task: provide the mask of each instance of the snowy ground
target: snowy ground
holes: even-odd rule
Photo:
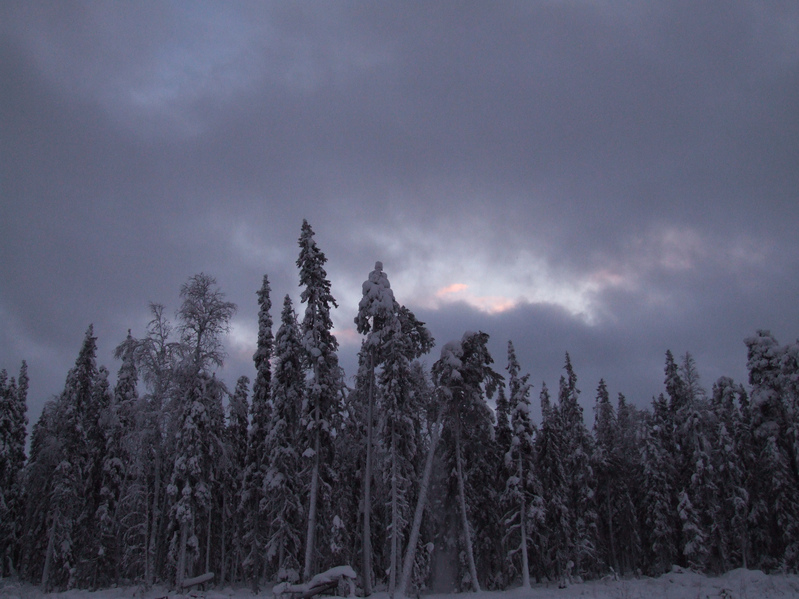
[[[710,577],[689,572],[673,572],[659,578],[595,581],[571,585],[565,589],[558,589],[556,585],[536,585],[530,590],[515,589],[502,592],[482,592],[478,599],[573,599],[577,598],[596,599],[752,599],[799,598],[799,575],[766,575],[761,572],[738,569],[719,577]],[[4,579],[0,581],[0,596],[4,599],[114,599],[132,598],[139,599],[178,598],[203,599],[253,599],[252,593],[246,588],[227,588],[181,594],[157,587],[144,594],[138,587],[125,587],[94,592],[82,591],[70,591],[62,593],[44,594],[36,587]],[[472,593],[442,595],[424,595],[424,599],[469,599]],[[374,593],[374,599],[387,599],[387,593]],[[259,596],[272,598],[271,591],[265,591]]]

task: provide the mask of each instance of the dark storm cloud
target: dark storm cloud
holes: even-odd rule
[[[442,344],[469,328],[491,333],[498,364],[504,366],[506,340],[513,339],[525,367],[555,389],[565,350],[571,351],[585,395],[592,398],[599,376],[643,405],[660,390],[664,349],[694,352],[707,387],[721,373],[745,377],[742,339],[759,327],[771,328],[784,343],[797,335],[799,174],[799,10],[794,3],[731,2],[726,4],[581,2],[495,3],[165,3],[6,2],[0,7],[2,255],[0,267],[0,366],[14,371],[23,357],[31,363],[33,405],[58,392],[88,323],[94,321],[103,361],[116,371],[110,352],[128,330],[143,335],[149,301],[163,302],[173,314],[180,284],[197,271],[210,272],[238,307],[225,378],[251,373],[257,291],[263,274],[269,272],[276,307],[287,292],[297,300],[296,242],[302,217],[314,226],[341,309],[335,317],[349,373],[357,343],[351,327],[361,285],[377,258],[383,260],[399,300],[421,313]]]

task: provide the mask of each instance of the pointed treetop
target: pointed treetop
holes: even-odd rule
[[[369,274],[368,279],[362,284],[362,297],[359,303],[358,313],[354,320],[359,333],[367,335],[367,345],[379,345],[385,329],[398,330],[398,324],[396,318],[399,307],[396,301],[387,276],[383,271],[382,261],[375,262],[375,269]]]

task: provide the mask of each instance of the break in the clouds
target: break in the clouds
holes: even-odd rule
[[[799,9],[794,2],[661,3],[581,2],[212,3],[186,2],[7,2],[0,7],[0,202],[0,366],[14,372],[23,358],[30,362],[32,416],[49,396],[59,391],[89,323],[94,322],[102,360],[115,372],[111,350],[127,333],[143,334],[149,300],[176,309],[178,287],[193,273],[210,272],[239,308],[227,347],[226,380],[252,373],[258,287],[268,272],[276,299],[289,292],[297,302],[296,242],[303,217],[313,224],[340,307],[334,318],[345,364],[352,375],[358,343],[352,322],[363,282],[375,261],[382,259],[398,300],[423,315],[441,345],[469,328],[488,331],[499,366],[509,337],[533,379],[556,385],[565,350],[570,352],[588,403],[600,376],[641,406],[661,390],[664,351],[693,352],[707,387],[721,374],[745,377],[743,337],[768,327],[785,343],[799,335]]]

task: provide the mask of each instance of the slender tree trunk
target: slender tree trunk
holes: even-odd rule
[[[433,427],[429,450],[426,459],[421,483],[408,543],[403,562],[402,574],[396,596],[404,597],[411,577],[424,510],[426,505],[435,453],[441,432],[442,417],[440,414]]]
[[[520,521],[521,529],[521,545],[522,567],[522,584],[525,589],[530,589],[530,584],[529,563],[527,542],[526,507],[525,487],[522,457],[520,453],[519,460],[519,475],[521,487]]]
[[[364,476],[364,511],[363,534],[363,566],[364,596],[372,595],[372,558],[371,535],[371,494],[373,430],[374,375],[374,352],[370,350],[369,383],[367,419],[367,438],[366,461]]]
[[[220,563],[220,568],[219,585],[221,588],[224,584],[227,571],[227,536],[226,526],[227,522],[226,512],[227,508],[227,493],[224,493],[221,514],[221,545],[220,550],[221,554]],[[206,572],[211,571],[207,569]]]
[[[397,436],[394,423],[392,420],[391,429],[391,439],[392,445],[391,454],[392,484],[391,496],[392,508],[391,541],[389,591],[389,596],[393,599],[396,586],[396,572],[398,564],[399,513],[398,512],[398,489],[399,483],[397,469]]]
[[[461,446],[460,423],[456,423],[456,468],[459,493],[459,499],[463,531],[467,555],[468,565],[472,582],[473,589],[476,593],[481,591],[477,576],[467,512],[466,503],[464,478],[461,457]]]
[[[745,529],[741,536],[741,546],[742,562],[742,566],[744,569],[748,569],[748,562],[747,555],[748,549],[747,534]],[[746,526],[746,523],[743,524]]]
[[[609,539],[611,558],[611,563],[615,569],[617,575],[619,570],[616,556],[612,514],[610,493],[608,493],[607,510],[608,523],[609,531]]]
[[[206,540],[205,563],[205,572],[210,572],[210,561],[211,543],[212,521],[212,513],[209,505],[208,515],[207,532]]]
[[[315,431],[314,448],[315,452],[311,480],[309,507],[308,525],[306,539],[305,556],[303,576],[303,580],[307,582],[311,579],[313,557],[315,550],[315,536],[317,520],[317,501],[319,482],[320,456],[320,409],[318,404],[315,409],[315,420],[316,426]]]
[[[176,587],[178,591],[182,590],[183,583],[186,573],[186,553],[188,526],[186,522],[182,520],[181,524],[180,539],[180,544],[176,575]]]
[[[160,495],[160,451],[156,448],[154,463],[154,484],[152,506],[152,518],[147,551],[146,562],[145,585],[147,589],[151,588],[154,582],[155,577],[156,547],[159,525],[159,518],[160,512],[158,504]]]
[[[54,515],[51,525],[43,572],[41,585],[44,592],[50,592],[50,572],[52,565],[53,556],[55,544],[56,528],[60,513],[57,511]]]

